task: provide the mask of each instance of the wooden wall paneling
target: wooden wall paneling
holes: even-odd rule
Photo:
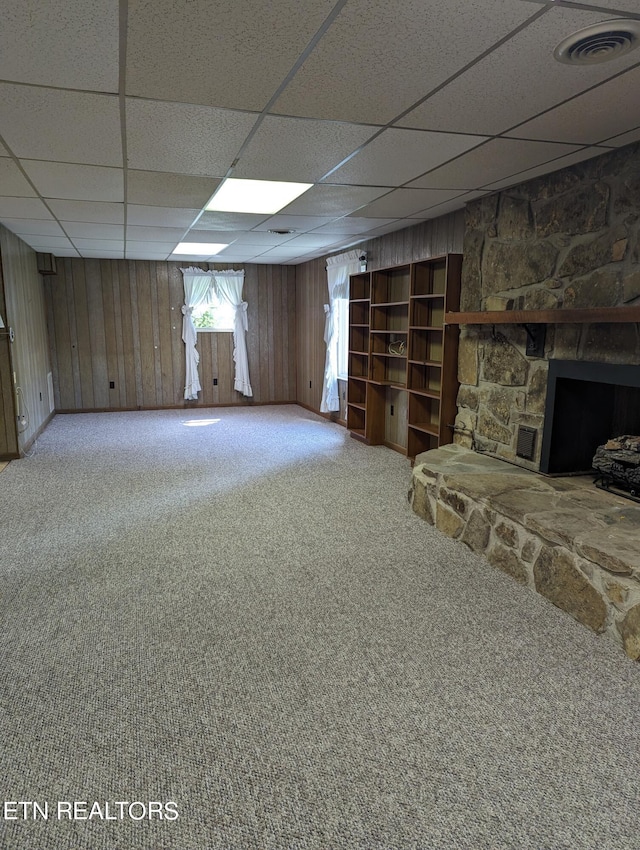
[[[116,336],[116,314],[114,306],[113,294],[112,269],[113,263],[108,260],[101,260],[99,264],[100,268],[100,277],[103,306],[105,351],[105,369],[106,373],[105,390],[108,400],[107,407],[114,408],[118,406],[119,396],[117,376],[118,368],[118,356]],[[113,389],[109,388],[112,381],[114,385]]]
[[[200,380],[202,391],[199,399],[199,403],[206,406],[212,404],[213,398],[213,381],[212,362],[213,358],[212,351],[216,347],[219,334],[208,332],[197,334],[197,347],[200,354],[199,370]]]
[[[142,398],[140,403],[142,407],[152,407],[157,405],[155,377],[155,359],[151,293],[150,270],[148,262],[141,262],[136,264],[136,273],[138,308],[139,352],[141,368]]]
[[[181,310],[184,300],[183,278],[178,263],[167,263],[167,269],[169,288],[170,310],[172,383],[173,388],[171,404],[183,404],[184,400],[185,372],[185,350],[182,338],[182,330],[183,318]]]
[[[143,390],[142,367],[140,352],[140,338],[138,296],[137,269],[141,264],[133,260],[127,261],[127,267],[130,295],[130,303],[132,334],[132,357],[134,366],[135,386],[134,401],[132,406],[139,407],[143,407]]]
[[[109,407],[109,380],[108,375],[105,330],[105,320],[103,298],[103,285],[101,275],[101,260],[91,259],[84,262],[87,299],[87,306],[89,311],[93,392],[94,406],[100,409]]]
[[[63,259],[57,264],[58,276],[51,278],[50,289],[55,332],[50,338],[51,343],[56,345],[54,362],[57,368],[54,372],[54,393],[57,409],[73,409],[75,405],[73,386],[72,359],[72,347],[69,326],[69,318],[67,282],[70,278],[70,259]]]
[[[94,407],[90,334],[86,293],[84,264],[71,262],[71,273],[65,282],[66,290],[69,333],[69,340],[71,348],[73,407],[81,406]]]
[[[58,279],[54,276],[46,276],[42,278],[45,297],[46,321],[48,330],[49,344],[49,352],[50,366],[52,374],[53,392],[53,404],[56,409],[60,407],[59,400],[58,374],[57,351],[58,347],[56,341],[56,328],[54,319],[52,290],[58,283]],[[58,261],[57,268],[60,269],[60,261]]]
[[[167,263],[154,263],[155,271],[155,284],[157,292],[157,303],[159,344],[159,376],[160,384],[157,391],[161,400],[159,404],[168,406],[175,403],[173,395],[172,356],[172,318]]]
[[[11,416],[11,423],[17,423],[16,414],[25,415],[25,425],[17,427],[17,443],[19,451],[26,450],[42,429],[50,417],[47,378],[50,368],[49,341],[46,323],[46,310],[43,281],[39,273],[35,252],[18,237],[4,227],[0,227],[0,251],[4,288],[4,306],[7,325],[11,325],[15,333],[15,342],[11,343],[9,358],[9,379],[15,406]],[[20,390],[19,400],[14,394],[18,386]],[[14,385],[12,371],[17,378]]]
[[[12,374],[11,343],[7,334],[3,333],[0,337],[0,458],[6,459],[18,456],[18,440],[16,424],[16,414],[14,388]],[[4,286],[1,265],[0,263],[0,314],[3,318],[6,328],[10,327],[11,318],[7,312],[4,294]]]
[[[155,404],[159,406],[163,405],[162,378],[161,353],[160,346],[160,319],[158,307],[158,292],[156,268],[157,262],[148,262],[150,280],[151,312],[153,343],[153,357],[155,381]]]
[[[124,360],[122,354],[124,345],[123,336],[122,308],[120,296],[120,265],[117,261],[107,263],[111,292],[111,302],[113,306],[114,319],[113,323],[116,358],[115,370],[110,372],[110,379],[115,381],[115,392],[110,390],[110,398],[113,402],[114,407],[126,407],[126,376]]]
[[[289,272],[288,283],[288,287],[286,295],[288,307],[288,369],[289,385],[287,399],[291,401],[295,401],[297,397],[297,376],[298,372],[297,349],[297,327],[296,323],[297,305],[297,288],[296,284],[297,276],[297,270],[293,267],[288,267]]]
[[[139,374],[134,339],[134,320],[137,325],[137,308],[132,301],[132,284],[130,270],[130,261],[117,260],[113,263],[117,266],[119,283],[122,333],[122,347],[120,355],[125,383],[124,408],[133,408],[137,407]]]

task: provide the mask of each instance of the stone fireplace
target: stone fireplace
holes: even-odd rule
[[[449,536],[454,537],[597,632],[612,636],[632,658],[640,658],[640,506],[594,487],[592,477],[575,475],[589,470],[596,447],[619,434],[640,433],[640,337],[637,313],[625,308],[640,306],[640,143],[471,202],[467,207],[460,312],[474,315],[461,323],[458,370],[460,384],[453,445],[417,456],[410,496],[414,510]],[[532,355],[527,345],[532,330],[528,317],[546,329],[544,343]],[[617,314],[611,322],[610,308],[627,312]]]

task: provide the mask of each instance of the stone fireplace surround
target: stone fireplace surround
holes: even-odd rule
[[[640,658],[640,506],[594,488],[591,478],[551,478],[538,474],[546,461],[542,456],[550,360],[640,367],[640,325],[632,323],[567,323],[548,323],[543,357],[526,355],[527,330],[519,324],[463,325],[460,336],[458,412],[454,426],[454,444],[416,457],[410,496],[414,510],[451,537],[458,538],[517,579],[535,589],[588,626],[617,640],[631,658]],[[467,206],[460,311],[517,311],[640,306],[640,144],[636,144],[474,201]],[[535,430],[535,449],[532,461],[516,456],[520,425]]]

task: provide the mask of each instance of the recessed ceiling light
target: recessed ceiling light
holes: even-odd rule
[[[290,203],[310,188],[313,184],[230,178],[225,180],[206,207],[206,210],[229,212],[267,214],[274,214]]]
[[[200,243],[180,242],[173,251],[172,254],[197,255],[208,256],[216,254],[220,251],[228,246],[228,244],[214,243]]]
[[[611,19],[579,30],[560,42],[555,49],[554,56],[558,61],[567,64],[587,65],[601,63],[615,59],[640,46],[640,21],[631,19]]]

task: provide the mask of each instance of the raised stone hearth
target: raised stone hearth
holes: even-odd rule
[[[445,534],[464,543],[495,566],[542,595],[586,626],[615,640],[632,659],[640,659],[640,506],[594,487],[592,476],[550,478],[453,444],[418,455],[414,466],[410,499],[414,511]]]

